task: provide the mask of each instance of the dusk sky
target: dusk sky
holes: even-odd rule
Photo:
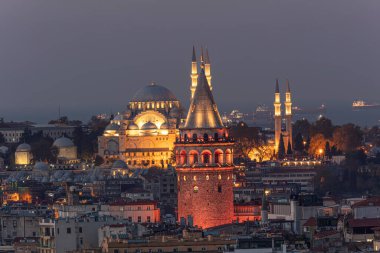
[[[170,89],[188,107],[189,96],[191,52],[193,44],[199,49],[201,45],[208,47],[210,54],[215,98],[221,112],[237,108],[251,113],[259,103],[272,105],[275,79],[279,78],[283,91],[286,78],[290,79],[295,105],[316,107],[323,103],[330,109],[345,106],[350,109],[352,101],[360,98],[370,102],[380,102],[380,1],[335,0],[301,1],[220,1],[171,1],[81,0],[47,1],[35,0],[0,0],[0,116],[8,120],[34,120],[40,123],[57,117],[59,104],[63,114],[75,119],[87,120],[92,114],[122,111],[137,90],[153,81]]]

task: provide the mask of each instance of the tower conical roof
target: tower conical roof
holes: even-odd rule
[[[276,80],[275,93],[279,93],[279,83],[277,78]]]
[[[189,110],[186,121],[185,128],[191,129],[198,128],[222,128],[224,127],[219,113],[211,91],[206,78],[205,74],[204,69],[202,69],[198,79],[197,85]]]

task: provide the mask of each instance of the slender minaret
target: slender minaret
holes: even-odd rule
[[[194,94],[197,84],[198,77],[197,68],[197,63],[195,51],[195,47],[193,46],[192,60],[191,69],[191,76],[190,74],[191,80],[191,85],[190,89],[191,93],[191,98],[193,98]]]
[[[281,120],[282,122],[281,113],[281,106],[280,95],[278,79],[276,79],[275,95],[274,106],[274,117],[275,123],[274,121],[275,127],[275,153],[277,154],[279,146],[280,140],[281,130],[282,132],[281,125]]]
[[[212,79],[211,72],[211,66],[208,50],[206,47],[205,61],[205,73],[208,83],[210,87],[211,92],[212,91],[212,87],[211,80]]]
[[[285,104],[285,112],[286,130],[288,139],[288,143],[292,144],[291,145],[291,147],[293,147],[292,136],[292,105],[290,88],[288,79],[287,81],[286,79],[286,86],[285,101],[284,106]]]

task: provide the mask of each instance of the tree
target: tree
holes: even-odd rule
[[[293,154],[292,147],[290,141],[288,141],[287,151],[287,155],[292,155]]]
[[[302,153],[304,151],[304,147],[303,138],[301,134],[302,133],[297,133],[295,137],[294,144],[294,150],[300,153]]]
[[[255,140],[251,138],[243,137],[244,138],[239,138],[235,143],[236,154],[243,157],[244,158],[249,158],[249,154],[254,151],[256,145],[256,141]]]
[[[362,143],[363,134],[360,128],[360,127],[350,123],[351,124],[346,124],[341,126],[341,127],[336,128],[333,135],[333,141],[338,150],[340,150],[346,153],[351,152],[357,149]]]
[[[285,146],[283,138],[283,137],[282,133],[280,136],[280,140],[278,149],[278,153],[277,156],[279,160],[281,160],[285,158]]]
[[[311,125],[308,121],[307,119],[300,119],[302,120],[297,120],[293,125],[293,132],[294,136],[297,136],[299,134],[305,138],[308,138],[310,135],[310,131]]]
[[[328,139],[332,137],[334,129],[334,127],[330,119],[324,118],[326,117],[322,117],[316,121],[311,127],[311,135],[313,136],[317,134],[321,134],[326,138]]]
[[[325,156],[329,158],[331,158],[331,154],[330,143],[329,141],[326,141],[325,146]]]
[[[323,134],[320,133],[315,135],[311,138],[310,145],[308,151],[310,155],[316,155],[320,154],[320,150],[324,151],[325,145],[327,140],[325,138]]]

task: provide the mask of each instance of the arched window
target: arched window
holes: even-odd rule
[[[186,151],[182,150],[184,151],[181,151],[180,156],[180,164],[183,165],[187,163],[187,156]]]
[[[222,191],[222,186],[220,185],[218,185],[218,192],[221,193]]]
[[[211,162],[212,153],[208,150],[204,150],[201,155],[202,157],[202,162],[205,164],[210,164]]]
[[[218,133],[214,133],[214,141],[218,141],[219,138]]]
[[[220,163],[218,164],[223,164],[224,160],[223,162],[223,151],[221,149],[217,149],[214,153],[214,163],[216,164]]]
[[[193,134],[193,142],[196,142],[197,140],[197,134]]]
[[[228,148],[225,152],[226,156],[225,155],[226,159],[226,163],[231,164],[232,164],[232,151],[229,149]]]
[[[198,152],[195,150],[191,150],[189,153],[189,164],[191,165],[195,164],[199,162],[198,159]]]
[[[196,193],[198,193],[199,189],[199,187],[198,186],[194,186],[193,188],[193,192]]]
[[[207,142],[208,142],[209,138],[208,134],[206,132],[203,136],[204,141]]]
[[[187,142],[188,140],[188,135],[186,134],[184,134],[184,141]]]

